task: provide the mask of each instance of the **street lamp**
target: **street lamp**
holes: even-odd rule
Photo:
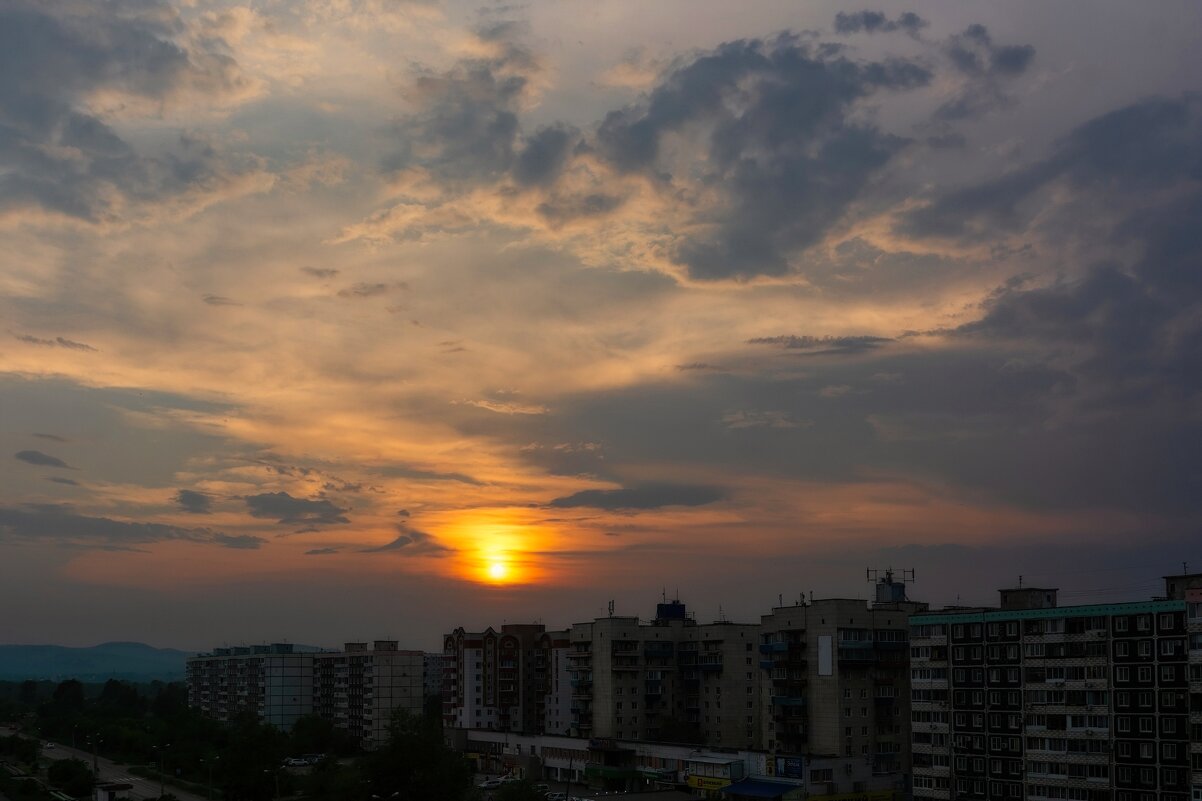
[[[152,746],[152,749],[156,751],[158,758],[158,763],[160,778],[160,791],[159,796],[161,800],[164,794],[165,766],[165,750],[170,747],[170,744],[165,744],[161,746]]]
[[[219,760],[219,756],[213,756],[209,758],[200,760],[208,767],[208,782],[206,798],[211,800],[213,793],[213,771],[214,765],[213,763]]]
[[[279,775],[279,769],[277,768],[273,770],[264,770],[263,774],[273,774],[275,785],[275,798],[277,801],[281,798],[280,794]]]
[[[91,746],[93,758],[93,773],[96,780],[99,781],[98,761],[97,750],[98,744],[103,741],[99,738],[99,733],[96,733],[88,737],[88,741]]]

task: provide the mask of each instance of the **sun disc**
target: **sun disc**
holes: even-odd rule
[[[489,564],[488,569],[488,574],[490,578],[496,581],[504,580],[507,576],[508,572],[508,566],[503,562],[496,561]]]

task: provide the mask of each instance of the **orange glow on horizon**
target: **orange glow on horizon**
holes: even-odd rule
[[[558,533],[532,517],[527,509],[492,508],[473,510],[465,515],[458,515],[441,525],[433,526],[442,540],[457,551],[457,557],[452,564],[454,573],[471,581],[493,585],[511,585],[537,583],[545,573],[539,566],[538,554],[545,552],[556,542]]]

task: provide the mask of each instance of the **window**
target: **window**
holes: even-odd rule
[[[1114,629],[1118,632],[1124,632],[1128,631],[1128,619],[1124,617],[1118,617],[1114,619]]]
[[[1115,668],[1115,680],[1118,682],[1126,682],[1130,680],[1130,667],[1120,666]]]
[[[1115,652],[1117,657],[1125,657],[1129,656],[1129,643],[1123,641],[1115,643]]]

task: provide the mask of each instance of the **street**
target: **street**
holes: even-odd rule
[[[118,765],[100,756],[96,761],[99,782],[121,782],[131,784],[133,789],[121,793],[136,801],[147,799],[157,799],[159,795],[159,783],[157,779],[150,779],[129,774],[126,766]],[[93,763],[92,755],[87,751],[56,743],[53,748],[46,748],[44,740],[41,755],[43,760],[79,759],[91,767]],[[182,801],[206,801],[203,797],[175,787],[168,783],[164,787],[164,792],[172,794]],[[13,734],[12,730],[0,727],[0,732],[6,736]]]

